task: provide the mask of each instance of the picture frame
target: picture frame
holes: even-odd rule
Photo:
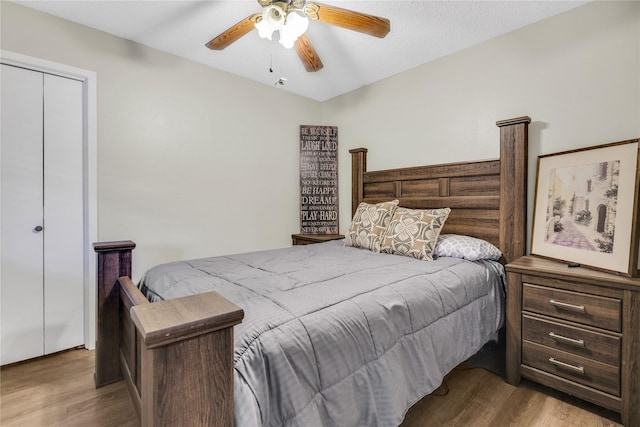
[[[532,255],[559,260],[573,266],[581,266],[638,278],[640,234],[639,213],[639,187],[640,139],[633,139],[580,149],[538,156],[531,250]]]

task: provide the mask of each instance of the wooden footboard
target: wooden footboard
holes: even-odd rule
[[[245,312],[241,309],[216,293],[212,292],[150,304],[130,279],[132,250],[136,245],[131,241],[96,243],[94,248],[98,255],[98,339],[96,343],[96,388],[125,378],[143,426],[187,425],[192,426],[233,426],[233,326],[241,322]]]

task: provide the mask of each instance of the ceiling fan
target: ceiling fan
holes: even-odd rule
[[[222,50],[248,33],[256,27],[261,38],[271,39],[273,32],[279,31],[279,42],[289,48],[295,46],[298,55],[308,72],[314,72],[323,68],[323,64],[305,32],[309,24],[309,20],[313,20],[381,38],[385,37],[390,30],[390,23],[388,19],[323,4],[311,2],[308,3],[304,0],[257,0],[263,9],[262,13],[253,14],[234,25],[208,42],[206,46],[213,50]]]

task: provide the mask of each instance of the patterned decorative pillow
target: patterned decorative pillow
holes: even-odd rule
[[[345,245],[360,248],[368,249],[376,252],[380,252],[380,246],[383,235],[387,228],[393,214],[398,204],[398,200],[395,200],[376,204],[371,204],[364,202],[360,203],[354,215],[348,232],[345,236]]]
[[[438,257],[453,257],[465,259],[471,261],[475,261],[483,259],[498,261],[502,255],[501,251],[494,245],[484,240],[468,236],[451,234],[444,234],[439,237],[434,254]]]
[[[430,209],[421,210],[398,207],[395,212],[384,237],[381,248],[381,252],[385,253],[408,256],[427,261],[433,260],[432,255],[434,251],[440,231],[444,224],[451,210],[450,208]]]

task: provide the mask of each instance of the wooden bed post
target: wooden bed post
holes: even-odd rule
[[[526,254],[526,212],[527,178],[528,144],[528,125],[531,120],[528,116],[513,119],[500,121],[495,124],[500,127],[501,162],[500,187],[501,196],[500,217],[500,238],[502,250],[507,264]],[[521,314],[519,310],[522,296],[520,286],[510,286],[507,294],[506,309],[506,349],[507,355],[516,355],[518,368],[512,362],[515,358],[507,356],[506,367],[506,381],[511,384],[517,384],[520,380],[519,366],[521,350],[518,335],[521,329]],[[512,273],[507,273],[507,282],[516,281],[517,277]]]
[[[124,379],[120,368],[120,356],[119,345],[120,341],[119,308],[120,301],[118,280],[119,276],[131,276],[131,252],[135,247],[135,243],[131,241],[116,241],[110,242],[93,243],[94,249],[97,253],[97,302],[96,319],[97,317],[95,378],[96,388]]]
[[[363,184],[362,180],[364,172],[367,170],[366,162],[367,150],[366,148],[357,148],[349,150],[352,156],[352,216],[354,215],[358,205],[363,199]]]
[[[500,129],[500,244],[506,264],[526,254],[527,174],[528,150],[528,126],[531,121],[530,117],[525,116],[517,118],[499,121],[496,124]]]

